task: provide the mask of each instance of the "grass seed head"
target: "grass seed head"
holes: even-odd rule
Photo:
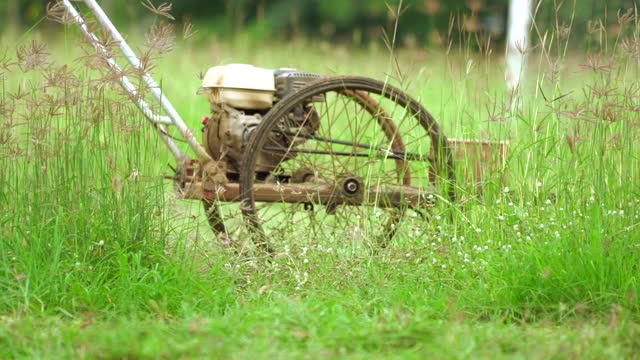
[[[43,68],[49,64],[49,54],[45,44],[34,40],[29,44],[18,47],[17,52],[16,51],[19,66],[23,72],[28,72],[39,68]]]

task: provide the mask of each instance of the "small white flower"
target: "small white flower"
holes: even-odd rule
[[[499,222],[500,221],[504,221],[505,220],[504,216],[500,215],[498,217]]]
[[[503,192],[504,193],[509,193],[510,190],[509,187],[504,187]]]
[[[140,173],[139,172],[137,168],[133,168],[129,177],[129,179],[135,181],[139,180]]]
[[[552,203],[553,202],[549,199],[548,198],[545,202],[546,205],[551,205]]]
[[[101,240],[98,242],[98,246],[103,246],[105,242],[103,241],[105,240]]]
[[[498,204],[500,204],[501,203],[501,199],[497,199],[495,203]]]
[[[536,187],[539,188],[543,186],[542,182],[538,180],[536,180]]]

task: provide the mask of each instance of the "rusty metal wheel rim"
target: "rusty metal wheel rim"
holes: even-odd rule
[[[240,182],[240,191],[242,199],[242,211],[249,226],[258,236],[258,244],[267,244],[270,238],[278,235],[271,229],[265,230],[265,223],[269,221],[261,212],[252,190],[257,181],[254,175],[258,151],[265,151],[268,136],[276,127],[276,123],[291,107],[319,94],[334,94],[337,98],[350,99],[352,106],[360,108],[358,115],[369,113],[368,126],[376,126],[380,136],[385,137],[389,147],[392,151],[404,154],[403,136],[397,132],[415,129],[421,129],[425,137],[431,141],[430,151],[439,167],[437,171],[450,188],[453,182],[453,173],[450,153],[446,145],[446,139],[441,133],[438,125],[430,114],[415,101],[399,90],[388,85],[368,79],[355,77],[338,77],[319,81],[282,100],[268,114],[253,136],[248,150],[243,160]],[[411,172],[406,165],[406,158],[399,159],[391,157],[390,161],[394,162],[395,184],[410,185]],[[405,117],[412,119],[412,126],[398,130],[392,118],[403,112]],[[329,168],[334,177],[338,174],[349,174],[348,167],[343,164],[344,160],[335,159],[333,169]],[[287,226],[295,227],[302,225],[294,223],[295,213],[280,217],[290,222]],[[338,111],[334,108],[319,110],[323,119],[329,115]],[[349,153],[335,149],[340,146],[333,143],[328,150],[335,153]],[[406,208],[398,207],[396,218],[402,217]],[[376,109],[376,103],[381,100],[386,101],[381,108]],[[396,229],[386,229],[386,233],[393,237]],[[452,191],[445,191],[443,198],[452,197]],[[329,128],[327,132],[329,137],[336,136]],[[391,224],[397,223],[397,219],[393,220],[394,215],[390,215]],[[287,162],[283,162],[283,173],[286,173]],[[394,105],[390,112],[386,107],[389,103]],[[361,143],[354,138],[352,142],[354,146]],[[373,144],[379,142],[374,139],[366,139]],[[375,221],[368,220],[368,225],[374,225]],[[356,172],[349,175],[358,176],[363,175]],[[325,138],[316,134],[316,140]],[[349,161],[356,161],[354,155]],[[353,118],[347,125],[352,126]],[[358,131],[350,132],[357,135]],[[349,232],[342,232],[344,236]]]

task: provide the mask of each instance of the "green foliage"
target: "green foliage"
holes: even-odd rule
[[[216,265],[201,273],[198,261],[178,259],[189,254],[175,238],[186,234],[170,227],[166,215],[165,185],[158,176],[160,169],[152,154],[158,144],[151,138],[142,118],[112,92],[104,88],[104,78],[83,68],[49,63],[43,47],[35,43],[21,47],[25,56],[18,65],[10,61],[2,65],[11,73],[9,80],[3,75],[1,100],[3,113],[0,122],[3,128],[12,129],[10,133],[3,132],[0,156],[0,262],[0,314],[72,314],[90,311],[99,314],[136,314],[150,311],[187,312],[194,310],[220,312],[229,301],[230,280]],[[206,304],[198,298],[211,298]],[[217,288],[208,287],[209,283],[217,283]]]
[[[564,51],[569,40],[550,31],[544,50],[530,54],[529,80],[516,99],[503,96],[502,63],[488,52],[480,56],[463,43],[446,52],[405,49],[396,51],[397,68],[385,50],[374,46],[355,49],[322,41],[269,42],[262,45],[208,41],[205,46],[179,41],[176,52],[158,62],[153,72],[164,77],[163,89],[193,130],[198,130],[198,119],[209,111],[206,100],[196,97],[199,70],[224,62],[252,63],[269,68],[288,66],[320,73],[355,74],[390,80],[420,100],[435,115],[448,137],[511,140],[504,169],[485,179],[480,197],[469,182],[460,181],[459,204],[439,206],[400,241],[380,250],[367,240],[305,237],[274,239],[278,254],[266,260],[260,253],[237,255],[209,233],[200,206],[175,200],[170,182],[161,180],[167,160],[155,135],[107,73],[93,69],[96,59],[77,49],[81,37],[71,29],[47,50],[22,39],[19,50],[0,49],[0,358],[56,358],[303,357],[497,358],[634,357],[639,351],[640,178],[637,55],[633,46],[637,29],[632,22],[616,42],[590,38],[589,53]],[[133,46],[141,42],[134,34]]]
[[[184,0],[173,2],[171,12],[179,22],[190,21],[197,22],[206,33],[214,32],[225,39],[246,33],[258,39],[306,37],[334,39],[345,41],[380,40],[382,29],[390,30],[399,1],[362,0],[352,1],[330,0]],[[399,39],[417,39],[422,44],[433,44],[434,36],[460,43],[470,21],[474,32],[492,32],[493,41],[504,39],[504,32],[507,22],[508,0],[470,2],[462,0],[403,0],[402,5],[402,18],[398,32]],[[560,2],[549,0],[544,0],[537,10],[536,18],[539,28],[560,27],[571,25],[580,29],[594,28],[597,24],[588,22],[597,18],[604,27],[617,23],[617,12],[635,7],[635,0],[601,1],[597,0]],[[42,20],[45,15],[45,2],[38,0],[12,0],[0,4],[0,11],[10,15],[8,25],[22,24],[29,26]],[[105,0],[101,2],[107,13],[119,24],[139,25],[141,16],[153,16],[137,1]],[[574,41],[581,44],[585,37],[574,35]]]

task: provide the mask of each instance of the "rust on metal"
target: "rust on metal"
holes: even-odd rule
[[[369,204],[382,208],[394,208],[428,206],[433,202],[428,199],[428,194],[415,187],[396,185],[380,185],[370,186],[354,193],[348,193],[343,188],[344,184],[318,183],[277,184],[263,183],[253,185],[253,192],[255,201],[260,202],[274,203],[278,202],[296,204],[310,203],[320,205],[352,205],[357,206]],[[183,189],[183,198],[188,199],[203,199],[226,202],[238,202],[241,198],[239,183],[229,183],[222,185],[216,185],[214,189],[208,190],[204,188],[201,182],[189,182]]]
[[[481,192],[484,184],[490,181],[496,180],[501,183],[506,180],[506,174],[505,170],[507,153],[509,146],[509,141],[472,140],[468,139],[448,139],[449,144],[453,151],[456,160],[457,168],[461,170],[459,175],[465,182],[458,182],[472,185],[476,190]]]
[[[371,115],[375,118],[387,138],[391,143],[391,150],[402,153],[405,153],[405,146],[399,134],[399,130],[389,115],[385,111],[378,102],[366,93],[362,91],[355,91],[345,90],[344,93],[353,97],[356,102],[360,105]],[[408,162],[403,159],[396,159],[396,170],[404,185],[409,185],[411,181],[411,175]]]

